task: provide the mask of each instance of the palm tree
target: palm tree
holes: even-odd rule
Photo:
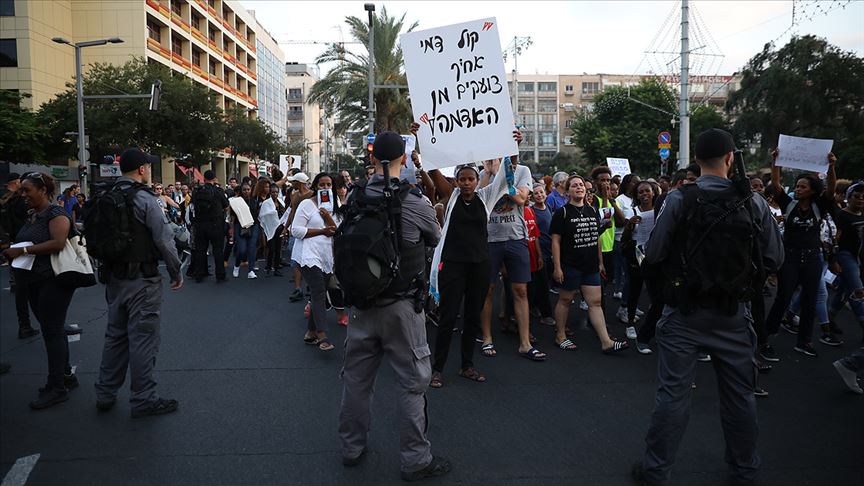
[[[361,55],[346,50],[343,44],[333,43],[316,59],[317,63],[338,62],[338,66],[311,87],[309,100],[320,104],[339,118],[333,130],[340,135],[352,130],[362,130],[368,123],[367,107],[368,103],[368,50]],[[397,39],[405,24],[405,15],[397,19],[388,15],[386,8],[382,8],[380,15],[372,18],[375,40],[374,84],[408,85],[403,68],[403,55]],[[375,89],[375,131],[391,130],[406,134],[413,119],[407,89]],[[368,26],[365,20],[349,15],[345,20],[354,38],[368,47]],[[404,30],[408,33],[417,27],[418,23],[414,22]]]

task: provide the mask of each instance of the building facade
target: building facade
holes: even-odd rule
[[[258,93],[258,117],[275,132],[283,143],[287,141],[287,96],[284,67],[285,63],[284,54],[271,34],[262,26],[256,22],[257,41]]]
[[[322,155],[327,142],[322,136],[328,131],[323,129],[326,122],[321,107],[316,103],[310,103],[308,99],[309,93],[312,87],[319,79],[319,73],[317,67],[289,61],[285,66],[287,95],[287,125],[288,143],[293,144],[303,144],[304,154],[303,170],[310,174],[317,174],[322,169]]]
[[[517,88],[514,115],[517,125],[521,126],[524,141],[520,145],[520,161],[527,162],[535,162],[539,160],[552,158],[559,151],[560,143],[559,135],[558,96],[559,75],[532,75],[518,74],[517,79]],[[513,100],[512,72],[508,77],[508,86]]]

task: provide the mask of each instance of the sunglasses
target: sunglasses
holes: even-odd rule
[[[586,192],[591,194],[595,194],[597,191],[594,189],[587,189],[587,191]]]
[[[25,179],[36,179],[44,182],[43,174],[40,172],[33,172],[26,174],[22,177]]]

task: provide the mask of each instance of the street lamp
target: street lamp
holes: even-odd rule
[[[365,3],[364,8],[368,14],[368,49],[369,53],[368,64],[368,111],[369,133],[375,133],[374,126],[374,97],[373,93],[374,87],[374,33],[373,22],[375,7],[374,3]]]
[[[79,152],[78,153],[79,164],[87,166],[87,158],[85,144],[84,110],[83,103],[83,86],[81,49],[88,47],[105,45],[109,43],[120,43],[124,42],[121,38],[117,37],[80,42],[74,44],[62,37],[53,37],[52,42],[69,45],[75,49],[77,114]],[[82,189],[87,191],[86,174],[81,177],[81,183]]]

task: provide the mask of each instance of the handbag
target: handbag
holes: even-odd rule
[[[96,283],[96,278],[88,255],[86,249],[83,237],[79,235],[76,235],[71,238],[67,239],[64,248],[58,253],[50,255],[51,265],[59,284],[66,287],[77,288],[94,286]]]

